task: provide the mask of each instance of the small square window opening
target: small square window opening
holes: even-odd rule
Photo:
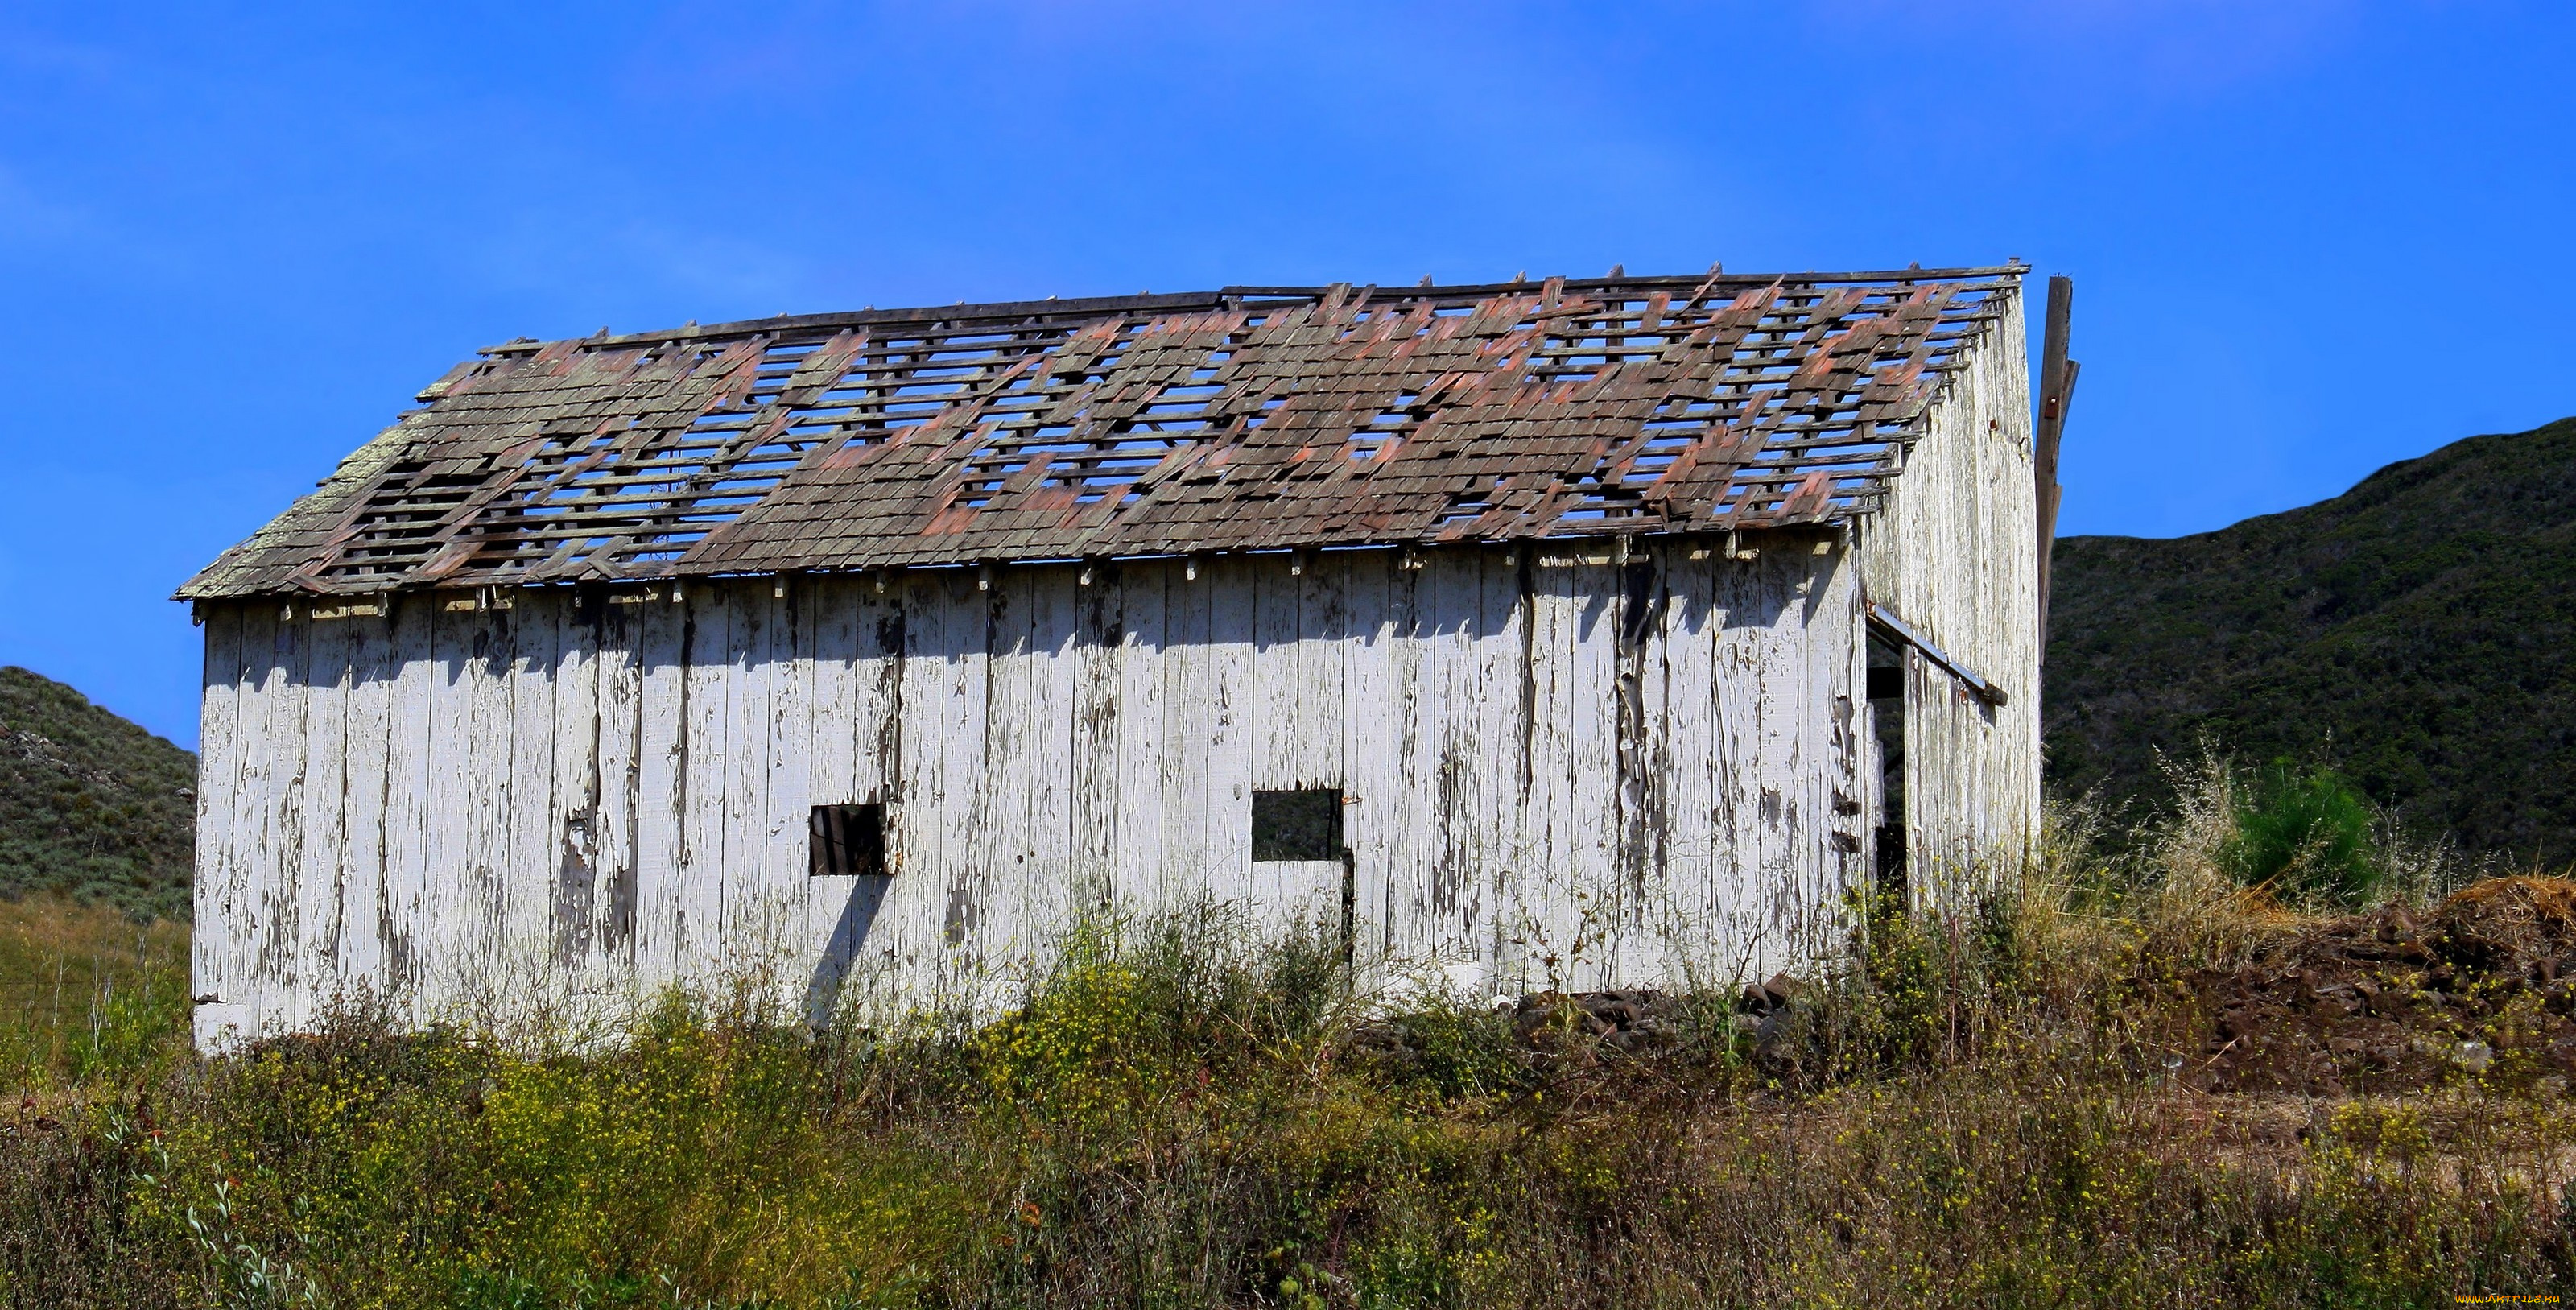
[[[1323,861],[1340,859],[1344,850],[1342,793],[1337,789],[1254,791],[1252,809],[1252,858],[1256,861]]]
[[[884,811],[883,804],[814,805],[809,820],[810,849],[809,870],[810,876],[884,876],[889,872],[885,860]]]

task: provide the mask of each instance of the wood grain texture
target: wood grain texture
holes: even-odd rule
[[[889,578],[692,581],[679,601],[559,590],[486,610],[409,598],[382,619],[282,619],[270,604],[217,605],[209,618],[198,970],[203,1038],[305,1024],[361,984],[391,995],[416,1022],[459,1014],[496,986],[601,996],[750,976],[818,1019],[839,1005],[1000,1004],[1084,914],[1225,909],[1262,934],[1341,913],[1341,864],[1252,861],[1248,818],[1255,788],[1342,790],[1359,959],[1370,971],[1464,965],[1490,989],[1704,983],[1785,967],[1839,940],[1838,898],[1868,871],[1876,750],[1861,692],[1865,540],[1779,533],[1750,560],[1676,541],[1637,548],[1324,552],[1292,573],[1288,555],[1101,565],[1086,586],[1077,566],[909,571]],[[2027,831],[2036,743],[1982,702],[1950,698],[1916,669],[1926,851]],[[1892,581],[1941,636],[2006,671],[2026,667],[2028,628],[1978,613],[1975,577]],[[890,878],[810,877],[805,842],[811,805],[886,804]],[[2026,552],[1990,564],[2007,585],[2027,585]],[[1957,776],[1928,776],[1946,750]]]
[[[437,668],[433,655],[435,616],[433,598],[421,597],[398,600],[390,612],[389,663],[395,670],[386,761],[386,815],[383,859],[385,890],[376,932],[382,951],[382,968],[374,979],[379,997],[402,1004],[401,1012],[417,1019],[410,1006],[420,993],[418,984],[427,946],[425,919],[430,867],[431,794],[435,763],[432,740]]]
[[[751,978],[818,1020],[840,1006],[1000,1005],[1083,915],[1220,911],[1267,935],[1323,909],[1371,973],[1434,965],[1497,990],[1720,981],[1787,966],[1843,939],[1842,895],[1875,868],[1881,727],[1865,699],[1866,607],[1877,604],[1955,658],[1953,670],[1905,656],[1908,887],[1937,904],[2026,851],[2039,826],[2039,531],[2018,267],[1783,277],[1624,278],[1390,291],[1337,285],[828,315],[499,348],[453,371],[318,490],[188,584],[207,616],[195,958],[201,1043],[310,1025],[342,998],[373,991],[414,1024]],[[1256,790],[1339,789],[1348,863],[1254,862],[1248,821]],[[812,876],[806,843],[812,806],[883,804],[890,877]],[[1969,695],[1954,669],[1975,668],[2008,695]]]
[[[1973,878],[2024,855],[2040,830],[2041,722],[2037,562],[2029,547],[2036,516],[2023,321],[2017,300],[1994,335],[1953,378],[1881,513],[1859,521],[1854,530],[1868,597],[2008,693],[2005,705],[1991,705],[1912,650],[1906,655],[1906,757],[1908,886],[1937,902],[1956,896]]]
[[[198,927],[191,941],[192,985],[197,995],[220,998],[198,1004],[193,1015],[193,1036],[200,1047],[222,1046],[256,1024],[242,994],[248,979],[236,981],[239,929],[233,917],[243,860],[256,858],[236,810],[241,785],[243,713],[253,694],[244,684],[243,641],[247,606],[217,606],[206,613],[196,806],[198,831],[192,874],[193,918]]]

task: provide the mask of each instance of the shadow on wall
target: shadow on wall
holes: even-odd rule
[[[702,582],[686,587],[684,604],[591,588],[533,589],[511,607],[475,609],[405,594],[385,613],[279,621],[265,603],[241,607],[268,641],[250,638],[231,670],[253,684],[268,674],[298,686],[391,681],[414,659],[440,663],[443,683],[549,668],[573,650],[628,649],[642,670],[727,664],[750,669],[833,651],[855,658],[950,658],[1130,646],[1149,651],[1243,643],[1260,652],[1303,639],[1388,636],[1497,638],[1532,597],[1576,602],[1580,639],[1588,641],[1617,603],[1622,641],[1633,642],[1678,616],[1684,630],[1773,627],[1792,603],[1811,611],[1823,589],[1801,595],[1796,580],[1825,572],[1802,549],[1766,552],[1753,563],[1719,563],[1705,585],[1678,587],[1659,550],[1626,562],[1549,566],[1491,551],[1442,552],[1421,568],[1400,567],[1392,551],[1351,552],[1346,568],[1311,567],[1301,579],[1282,555],[1210,561],[1186,578],[1182,565],[1156,562],[1096,566],[1093,585],[1074,586],[1071,566],[1027,565],[996,572],[987,591],[971,569],[911,569],[898,587],[880,593],[857,575],[804,578],[783,598],[764,581]],[[850,617],[817,612],[816,598],[846,600]]]
[[[803,1008],[808,1024],[819,1029],[828,1024],[837,1009],[844,986],[885,897],[889,880],[886,876],[849,876],[850,888],[805,989]]]

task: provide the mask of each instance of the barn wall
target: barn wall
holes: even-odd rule
[[[1936,644],[2006,690],[2007,704],[1992,707],[1920,655],[1908,653],[1905,729],[1909,884],[1936,894],[1958,886],[1960,876],[2021,857],[2039,827],[2041,778],[2035,503],[2023,320],[2016,296],[1935,407],[1929,431],[1913,448],[1880,513],[1860,522],[1856,533],[1867,594]]]
[[[1749,562],[1673,544],[1633,559],[1480,551],[1323,553],[1297,575],[1280,556],[1103,567],[1086,587],[1069,567],[931,571],[853,579],[690,583],[677,603],[542,589],[486,611],[458,598],[404,597],[383,614],[287,617],[275,603],[212,607],[207,623],[196,965],[200,1037],[310,1025],[333,999],[367,988],[413,1020],[602,1013],[643,990],[754,974],[819,1012],[847,989],[881,1004],[989,994],[1077,914],[1231,900],[1270,926],[1341,898],[1337,866],[1252,862],[1248,813],[1255,788],[1344,789],[1360,960],[1472,962],[1493,987],[1598,987],[1775,968],[1834,932],[1836,894],[1863,873],[1875,800],[1861,700],[1857,573],[1840,545],[1808,538],[1773,545]],[[892,878],[809,878],[808,806],[887,801]]]

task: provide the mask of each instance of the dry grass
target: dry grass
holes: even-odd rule
[[[1091,929],[1007,1019],[807,1034],[796,1016],[672,997],[611,1043],[514,1043],[463,1030],[404,1035],[366,1011],[227,1059],[43,1065],[52,1093],[0,1126],[0,1305],[642,1307],[1252,1306],[1360,1310],[1502,1306],[2417,1306],[2476,1292],[2568,1295],[2576,1273],[2565,1199],[2576,1157],[2576,1101],[2462,1077],[2401,1096],[2208,1095],[2167,1063],[2206,1019],[2167,984],[2264,960],[2322,925],[2224,881],[2215,862],[2228,813],[2221,775],[2116,857],[2083,811],[2056,812],[2041,860],[1953,919],[1881,918],[1758,1038],[1724,996],[1676,997],[1674,1037],[1636,1055],[1585,1040],[1536,1042],[1489,1008],[1440,1002],[1375,1018],[1344,988],[1336,954],[1295,939],[1250,951],[1193,923]],[[2477,887],[2499,932],[2557,933],[2576,906],[2576,886],[2541,879]],[[112,924],[39,929],[60,969],[88,941],[95,976],[175,958],[177,940],[142,936],[111,966]]]
[[[185,927],[163,919],[141,924],[104,905],[84,905],[54,894],[40,894],[0,902],[0,1080],[10,1087],[32,1090],[62,1081],[80,1081],[163,1045],[185,1017],[189,933]]]

